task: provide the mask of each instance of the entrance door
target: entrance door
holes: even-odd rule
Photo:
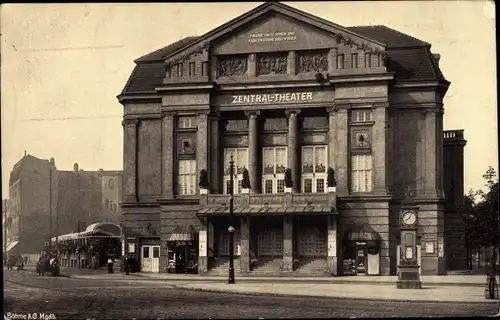
[[[152,250],[151,272],[158,273],[160,272],[160,261],[159,263],[160,257],[160,246],[158,245],[153,245],[155,246],[151,246]]]
[[[304,257],[319,258],[327,256],[327,240],[326,235],[322,234],[317,230],[313,230],[309,229],[301,232],[298,237],[299,239],[298,248],[299,256]]]
[[[282,257],[283,255],[283,234],[282,230],[272,229],[268,229],[259,233],[258,240],[258,252],[259,256]]]
[[[141,272],[151,272],[153,271],[152,266],[152,262],[153,258],[152,257],[152,246],[148,245],[142,245],[141,248]]]
[[[176,255],[175,263],[176,265],[176,273],[186,273],[186,258],[187,260],[186,253],[186,245],[178,245],[175,247]]]
[[[356,249],[356,262],[355,260],[356,266],[355,264],[356,270],[356,274],[359,275],[364,275],[366,274],[367,266],[367,250],[366,246],[357,246]]]

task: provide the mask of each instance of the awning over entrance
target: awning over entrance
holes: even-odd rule
[[[351,229],[346,235],[345,240],[349,241],[366,242],[380,242],[381,238],[379,234],[375,231],[368,225],[365,224],[361,226],[357,226]]]
[[[235,216],[243,216],[248,215],[252,216],[273,215],[319,215],[338,214],[334,207],[312,206],[308,206],[306,207],[259,207],[235,208],[233,212]],[[203,209],[198,212],[198,216],[226,216],[230,215],[229,208],[227,207],[221,207],[219,208],[207,208]]]
[[[6,252],[8,252],[12,250],[19,242],[20,241],[11,241],[8,245],[6,249]]]
[[[191,225],[177,225],[172,231],[170,235],[167,240],[168,242],[189,241],[195,241],[197,238],[198,231]]]

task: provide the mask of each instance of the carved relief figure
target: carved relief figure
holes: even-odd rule
[[[240,76],[245,74],[247,70],[247,57],[220,57],[219,64],[219,76]]]
[[[311,52],[304,52],[299,54],[299,72],[302,73],[322,71],[328,71],[328,53],[325,51],[313,51]]]
[[[284,54],[279,54],[267,55],[259,56],[258,61],[258,74],[264,75],[269,74],[285,74],[287,71],[287,57],[286,53]]]

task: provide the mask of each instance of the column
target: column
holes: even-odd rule
[[[125,119],[122,123],[124,130],[124,146],[123,155],[124,159],[123,186],[123,202],[136,202],[137,200],[137,133],[138,119]]]
[[[347,195],[349,192],[348,186],[349,176],[349,164],[350,160],[349,157],[348,128],[349,130],[348,121],[348,113],[349,105],[343,105],[341,106],[337,106],[336,125],[337,136],[336,138],[335,161],[336,168],[337,192],[340,195]]]
[[[290,168],[292,172],[292,177],[293,183],[292,192],[299,192],[300,188],[300,163],[299,156],[300,154],[298,148],[299,148],[298,133],[298,120],[297,118],[300,113],[300,109],[293,109],[285,111],[288,118],[288,168]]]
[[[241,248],[240,263],[240,268],[242,273],[246,273],[250,272],[250,230],[249,232],[250,225],[249,221],[250,217],[246,216],[242,216],[240,224],[240,244]]]
[[[387,111],[388,103],[382,103],[380,104],[375,104],[373,113],[374,124],[372,134],[372,141],[373,167],[374,173],[374,185],[373,192],[378,195],[387,195],[386,178],[386,174],[387,160],[386,156],[387,134]]]
[[[210,169],[208,166],[208,161],[209,141],[210,141],[208,133],[208,117],[210,110],[206,110],[198,113],[197,118],[196,151],[197,172],[199,176],[200,170],[205,169],[207,172],[208,176],[210,176]],[[196,185],[198,186],[198,182]]]
[[[289,272],[293,271],[293,221],[292,216],[283,216],[283,272]]]
[[[424,158],[424,170],[425,174],[424,193],[424,197],[434,198],[438,197],[437,188],[440,178],[438,177],[440,173],[438,169],[439,161],[438,145],[441,140],[438,135],[443,133],[438,133],[438,122],[436,117],[438,109],[436,108],[430,108],[425,111],[424,119],[425,127],[423,132],[425,141],[423,145],[422,143]]]
[[[330,275],[338,276],[338,257],[337,253],[338,249],[337,250],[338,243],[337,220],[338,216],[334,215],[330,215],[328,218],[327,230],[327,234],[328,240],[327,238],[328,249],[327,262]]]
[[[259,166],[258,168],[259,160],[259,135],[258,116],[260,115],[260,111],[245,111],[249,121],[248,143],[249,165],[249,173],[251,189],[250,188],[251,193],[259,193],[260,180],[259,177]]]
[[[174,112],[163,112],[162,115],[162,182],[162,197],[166,199],[173,199],[173,181],[174,171],[173,173],[174,165],[174,154],[175,150],[174,145]]]
[[[220,171],[220,135],[219,114],[217,113],[211,112],[210,117],[210,137],[209,146],[210,154],[209,152],[210,167],[208,171],[208,176],[210,180],[211,190],[212,192],[217,194],[222,193],[220,180],[221,176]]]

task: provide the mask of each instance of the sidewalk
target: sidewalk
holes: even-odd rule
[[[176,274],[162,273],[132,273],[128,276],[115,270],[113,274],[108,274],[106,268],[97,269],[67,268],[61,268],[61,274],[67,276],[74,278],[112,280],[147,280],[145,279],[164,281],[214,282],[225,283],[228,278],[224,276],[207,276]],[[397,280],[397,276],[343,276],[341,277],[237,277],[238,283],[302,283],[333,284],[354,284],[361,285],[365,284],[378,285],[388,285],[395,286]],[[445,275],[441,276],[421,276],[422,284],[428,286],[460,286],[484,288],[486,281],[486,275]]]
[[[194,282],[190,283],[174,284],[173,287],[200,291],[219,292],[245,294],[264,294],[268,295],[310,297],[336,298],[370,300],[384,300],[410,302],[408,301],[431,302],[481,303],[498,303],[498,300],[489,300],[484,297],[484,289],[477,287],[465,287],[457,288],[449,287],[426,286],[421,289],[397,289],[396,286],[383,286],[364,284],[360,284],[352,286],[334,283],[327,284],[285,283],[242,283],[238,282],[230,285],[225,282],[221,283],[209,283]]]

